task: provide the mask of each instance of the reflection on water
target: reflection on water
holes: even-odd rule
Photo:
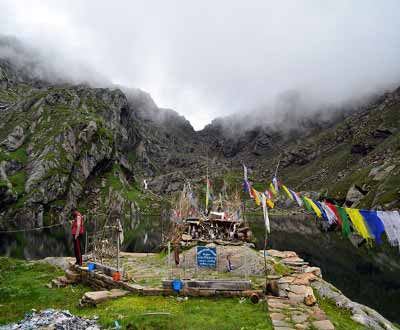
[[[318,226],[316,220],[299,216],[279,217],[271,216],[271,234],[268,240],[268,247],[281,250],[292,250],[297,252],[300,256],[313,265],[321,267],[324,278],[336,286],[351,299],[360,303],[368,305],[377,310],[392,321],[400,322],[400,255],[398,250],[385,245],[369,249],[365,247],[357,248],[347,239],[342,238],[338,232],[323,232]],[[63,228],[54,228],[38,232],[20,233],[8,236],[0,236],[0,255],[4,255],[29,259],[43,258],[47,256],[59,256],[72,255],[72,238],[68,227]],[[169,221],[158,216],[143,216],[131,223],[125,225],[123,250],[127,251],[142,252],[155,252],[159,250],[159,246],[163,236],[167,233],[169,226]],[[249,219],[251,228],[257,240],[257,248],[262,248],[264,236],[263,218],[254,217]]]

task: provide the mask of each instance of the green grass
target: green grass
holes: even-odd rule
[[[129,296],[101,304],[96,308],[92,307],[78,308],[77,303],[85,291],[89,291],[88,288],[80,285],[61,289],[50,289],[44,286],[57,276],[62,275],[60,270],[47,264],[27,262],[8,258],[0,258],[0,324],[6,324],[21,319],[33,308],[40,310],[48,308],[67,309],[74,314],[87,317],[99,316],[99,322],[103,327],[110,328],[114,326],[114,321],[118,320],[124,329],[130,322],[134,329],[147,330],[170,330],[174,329],[179,330],[189,329],[198,330],[206,329],[231,330],[273,330],[265,302],[254,305],[247,301],[240,303],[238,298],[215,299],[197,298],[190,298],[186,301],[180,303],[173,297],[153,297]],[[142,315],[150,312],[167,312],[171,315]]]
[[[291,269],[286,266],[280,263],[278,263],[273,265],[275,272],[280,275],[287,275],[291,274]]]
[[[362,325],[356,322],[351,319],[351,312],[345,309],[337,307],[333,301],[329,299],[320,297],[316,292],[315,295],[317,297],[317,301],[320,307],[326,314],[329,319],[334,325],[336,330],[366,330],[365,326]]]
[[[60,270],[48,264],[33,263],[7,258],[0,258],[0,325],[23,318],[24,314],[28,312],[33,308],[40,310],[52,307],[53,308],[69,309],[74,310],[78,300],[82,295],[86,289],[82,286],[77,286],[73,288],[55,289],[50,289],[44,286],[57,276],[63,275]]]
[[[24,193],[25,189],[26,173],[24,170],[21,170],[9,178],[10,182],[12,183],[13,189],[18,195],[20,195]]]
[[[158,329],[173,330],[185,329],[198,330],[208,329],[229,330],[233,329],[244,330],[268,330],[273,328],[268,316],[265,303],[254,305],[247,301],[244,303],[240,304],[238,299],[221,299],[189,298],[187,301],[179,302],[173,297],[144,297],[130,296],[106,303],[101,306],[101,310],[97,309],[88,309],[83,314],[87,316],[100,315],[101,324],[106,327],[112,327],[115,319],[119,321],[123,328],[129,323],[138,329],[154,330]],[[151,315],[142,315],[151,312],[163,312],[170,313],[170,315],[157,316]]]
[[[26,164],[28,160],[28,156],[26,150],[22,147],[21,147],[15,151],[11,152],[4,152],[0,151],[0,161],[5,160],[14,160],[20,162],[18,163]]]

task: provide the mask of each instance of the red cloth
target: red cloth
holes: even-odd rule
[[[83,216],[78,212],[76,212],[75,218],[72,225],[72,235],[76,235],[78,226],[78,220],[80,223],[80,229],[79,233],[80,235],[84,233],[84,231]]]
[[[339,225],[342,226],[342,220],[335,205],[334,205],[330,203],[326,202],[325,204],[333,211],[336,216],[337,220]]]

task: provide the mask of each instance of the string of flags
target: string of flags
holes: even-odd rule
[[[293,190],[281,183],[275,175],[265,191],[261,192],[257,191],[248,180],[248,172],[247,168],[243,163],[244,173],[244,191],[249,193],[250,198],[252,198],[258,206],[262,205],[265,224],[267,232],[270,233],[270,228],[268,212],[268,208],[274,208],[273,198],[282,191],[294,202],[300,207],[304,207],[308,212],[313,213],[319,218],[327,222],[328,226],[336,226],[341,229],[343,236],[348,238],[353,230],[370,244],[374,241],[380,245],[382,241],[382,234],[386,233],[387,238],[390,245],[400,247],[400,215],[398,211],[386,211],[362,210],[354,208],[344,207],[324,201],[318,201],[310,198]]]

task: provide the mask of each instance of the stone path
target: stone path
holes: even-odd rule
[[[267,250],[269,255],[280,258],[280,262],[290,269],[291,273],[278,279],[276,283],[278,289],[277,294],[280,297],[270,296],[267,297],[269,312],[275,330],[303,329],[324,330],[334,330],[334,326],[317,304],[311,284],[322,276],[319,267],[310,267],[309,264],[299,257],[293,251],[283,251]]]
[[[299,302],[292,301],[288,298],[281,298],[269,296],[267,299],[270,316],[275,330],[296,330],[306,329],[329,330],[334,330],[334,326],[327,318],[326,314],[316,305],[311,307]]]

